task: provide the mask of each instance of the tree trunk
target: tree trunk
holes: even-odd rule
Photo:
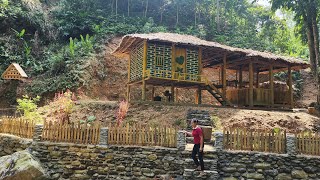
[[[197,24],[197,4],[195,1],[195,5],[194,16],[194,21],[196,27]]]
[[[216,6],[217,12],[216,21],[217,27],[217,31],[220,32],[220,27],[221,29],[220,24],[220,0],[216,0]]]
[[[145,12],[144,16],[147,17],[148,8],[149,0],[147,0],[146,3]]]
[[[311,5],[311,11],[312,23],[312,27],[314,39],[315,58],[315,62],[313,63],[317,64],[315,66],[316,70],[314,72],[315,77],[317,84],[317,91],[318,89],[317,98],[317,103],[320,104],[320,80],[319,75],[318,68],[320,65],[320,61],[319,44],[319,31],[317,23],[317,12],[316,5],[314,1],[315,0],[312,0]]]
[[[113,16],[114,10],[114,0],[112,0],[112,6],[111,4],[112,8],[111,6],[112,10],[111,13]]]
[[[128,0],[128,5],[127,3],[128,7],[127,6],[128,13],[127,11],[128,18],[130,15],[130,0]]]
[[[116,7],[115,11],[116,13],[116,17],[118,14],[118,0],[116,0]]]
[[[179,20],[179,4],[177,2],[177,6],[176,17],[176,26],[178,26]]]
[[[316,60],[315,49],[313,32],[312,25],[312,21],[309,21],[311,20],[306,17],[308,16],[304,16],[304,22],[306,29],[307,37],[308,41],[308,45],[310,57],[310,61],[311,69],[314,75],[316,75],[315,74],[317,67]]]

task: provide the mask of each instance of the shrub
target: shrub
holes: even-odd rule
[[[22,99],[17,99],[18,104],[17,108],[19,112],[23,114],[23,118],[29,121],[35,121],[36,123],[40,123],[42,122],[42,118],[40,114],[37,111],[38,107],[36,103],[40,101],[40,96],[38,96],[34,98],[32,98],[26,95],[24,95]]]
[[[50,109],[48,109],[49,113],[47,119],[47,120],[55,122],[70,123],[70,116],[73,111],[73,109],[75,105],[75,101],[76,99],[74,93],[73,93],[69,90],[68,90],[64,93],[65,92],[61,92],[55,93],[55,96],[53,102],[50,103],[49,106]]]
[[[123,102],[122,100],[119,104],[119,107],[116,113],[116,118],[118,126],[120,126],[122,123],[127,114],[129,108],[129,104],[128,102],[123,100]]]

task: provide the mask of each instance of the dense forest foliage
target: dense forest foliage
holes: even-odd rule
[[[103,47],[109,38],[130,33],[171,32],[190,34],[205,39],[237,47],[253,49],[309,59],[309,50],[315,62],[319,49],[317,45],[318,33],[316,25],[319,24],[319,14],[317,10],[317,0],[304,1],[300,0],[272,0],[269,8],[259,5],[253,0],[116,0],[0,0],[0,73],[11,63],[18,62],[34,80],[27,88],[29,93],[40,95],[61,90],[75,88],[86,83],[82,76],[82,72],[86,67],[86,61],[103,51]],[[310,17],[310,12],[304,8],[312,8],[312,12],[315,16],[309,21],[305,16]],[[306,5],[301,7],[300,4]]]

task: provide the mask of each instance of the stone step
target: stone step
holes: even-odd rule
[[[216,171],[217,171],[217,160],[215,159],[204,159],[205,170]],[[193,159],[189,158],[191,159],[185,159],[185,164],[186,164],[185,168],[187,169],[191,169],[195,168],[195,165]]]
[[[200,176],[200,172],[199,171],[195,171],[192,169],[184,169],[184,173],[183,175],[184,179],[189,180],[200,179],[213,180],[217,180],[219,179],[219,175],[217,171],[210,171],[206,170],[204,171],[204,175]]]

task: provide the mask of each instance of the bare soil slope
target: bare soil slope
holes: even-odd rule
[[[301,73],[302,77],[304,81],[303,84],[303,90],[301,99],[297,101],[297,106],[302,107],[308,107],[312,102],[316,102],[317,92],[317,85],[310,70],[311,69],[305,69],[307,70],[302,70]]]
[[[142,122],[157,126],[169,125],[178,126],[182,128],[185,127],[186,116],[189,109],[196,109],[209,111],[212,118],[213,124],[222,124],[218,129],[225,127],[241,127],[249,129],[261,130],[272,129],[276,127],[287,130],[289,132],[294,132],[300,130],[315,130],[320,131],[320,118],[308,114],[304,112],[280,112],[257,110],[234,109],[230,108],[195,107],[181,106],[174,106],[149,104],[147,103],[143,104],[132,104],[130,105],[128,114],[125,120],[127,122]],[[118,106],[118,102],[106,101],[89,101],[88,100],[80,102],[72,116],[73,120],[85,119],[89,116],[94,115],[97,119],[105,124],[115,121],[115,114]]]

